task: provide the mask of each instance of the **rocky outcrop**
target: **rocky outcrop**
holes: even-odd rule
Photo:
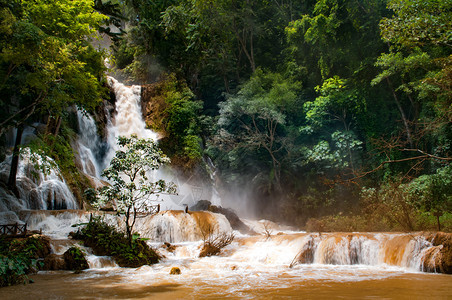
[[[141,108],[142,112],[146,125],[154,130],[159,132],[159,134],[164,136],[164,127],[165,127],[163,123],[166,117],[166,112],[168,105],[165,100],[164,95],[166,82],[164,81],[153,83],[154,84],[143,85],[141,91]]]
[[[441,273],[452,274],[452,233],[436,232],[438,233],[430,233],[425,236],[427,240],[431,242],[433,246],[426,250],[423,260],[423,270],[427,272],[432,272]]]
[[[200,200],[194,206],[190,207],[190,211],[208,211],[216,213],[223,214],[227,219],[231,225],[232,229],[237,230],[243,234],[255,235],[256,233],[247,226],[241,220],[233,210],[219,206],[212,205],[210,201],[206,200]]]

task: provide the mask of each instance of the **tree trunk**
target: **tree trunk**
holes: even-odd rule
[[[21,125],[17,127],[17,131],[14,149],[11,164],[10,172],[8,182],[8,187],[16,196],[19,199],[20,195],[16,185],[16,179],[19,161],[20,147],[23,131],[24,130],[22,125]]]
[[[390,82],[389,78],[386,78],[388,84],[392,92],[394,100],[400,112],[404,126],[406,131],[407,139],[411,147],[413,143],[412,141],[410,128],[409,127],[407,118],[399,101],[395,91],[392,86],[391,82]]]

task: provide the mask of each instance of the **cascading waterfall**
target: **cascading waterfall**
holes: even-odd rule
[[[16,185],[19,191],[20,198],[10,197],[3,197],[4,202],[1,208],[4,212],[11,211],[17,213],[21,210],[26,209],[42,210],[53,209],[76,209],[78,206],[73,195],[53,160],[48,157],[44,158],[36,154],[31,153],[30,149],[24,148],[21,154],[16,179]],[[0,173],[5,177],[9,175],[11,160],[11,156],[8,156],[6,160],[0,164]],[[44,160],[46,160],[46,171],[35,167],[38,165],[44,166]]]
[[[371,266],[386,265],[397,266],[409,269],[418,270],[423,270],[425,255],[433,245],[426,237],[421,234],[361,234],[323,233],[321,234],[311,234],[300,237],[302,240],[297,254],[291,263],[291,267],[300,264],[321,264],[344,265],[367,265]]]
[[[112,77],[108,77],[108,82],[110,86],[114,91],[116,96],[116,112],[112,121],[108,126],[108,135],[109,151],[105,159],[108,163],[113,157],[118,148],[116,143],[119,136],[129,136],[134,133],[140,138],[146,138],[158,141],[158,134],[151,130],[146,128],[146,124],[143,118],[141,108],[141,86],[127,86],[119,82]],[[179,195],[160,195],[159,199],[162,210],[177,209],[184,209],[184,205],[194,205],[202,197],[206,197],[202,187],[195,187],[185,183],[181,183],[178,178],[174,176],[164,169],[159,169],[148,174],[148,178],[154,181],[161,179],[171,182],[175,182],[178,187]],[[215,204],[220,205],[220,199],[214,198]]]
[[[145,121],[143,120],[140,103],[141,93],[141,86],[126,86],[115,79],[111,77],[108,77],[108,82],[110,86],[114,91],[116,96],[116,113],[114,117],[114,122],[110,123],[108,127],[109,136],[108,141],[111,150],[107,156],[107,161],[110,161],[117,149],[116,141],[118,136],[129,136],[135,133],[139,138],[143,138],[157,140],[158,135],[150,129],[146,129]]]
[[[100,148],[102,147],[97,131],[97,128],[94,119],[90,115],[86,114],[79,110],[77,112],[77,116],[79,128],[79,137],[77,143],[78,148],[77,150],[82,168],[82,171],[86,174],[95,177],[100,177],[102,166],[102,162],[103,158],[100,152]]]
[[[232,244],[223,249],[222,256],[198,259],[205,232],[204,226],[208,226],[214,233],[225,233],[233,231],[224,215],[207,212],[162,211],[157,214],[138,218],[134,229],[157,247],[161,247],[162,243],[171,243],[177,248],[173,251],[159,249],[166,257],[161,265],[163,269],[174,263],[190,264],[196,274],[201,278],[206,270],[226,275],[225,281],[235,277],[237,268],[252,279],[253,273],[265,274],[270,278],[275,272],[284,272],[293,276],[300,276],[319,269],[337,270],[327,267],[334,265],[348,273],[347,267],[357,266],[365,271],[361,274],[386,272],[388,268],[397,268],[397,272],[414,271],[425,271],[425,266],[432,266],[429,271],[436,270],[437,258],[441,256],[442,245],[434,245],[429,237],[422,233],[400,234],[378,233],[296,233],[278,226],[273,228],[273,233],[284,231],[279,234],[269,236],[246,236],[236,233],[238,237]],[[25,151],[20,162],[17,179],[17,183],[21,196],[19,200],[0,189],[0,219],[7,223],[18,219],[16,215],[10,215],[11,210],[29,225],[29,229],[42,230],[54,240],[53,252],[61,254],[74,242],[66,240],[69,232],[74,231],[73,224],[89,222],[89,212],[77,210],[76,201],[57,168],[50,168],[46,174],[35,168],[30,152]],[[100,141],[93,118],[81,112],[77,112],[80,134],[77,145],[81,169],[88,176],[99,179],[101,171],[109,162],[117,149],[116,140],[118,136],[128,136],[135,134],[141,138],[158,139],[158,134],[147,129],[141,113],[140,96],[140,86],[125,86],[109,76],[108,81],[116,95],[116,113],[107,125],[108,134],[106,146]],[[163,196],[162,209],[182,209],[196,191],[182,185],[182,195],[173,197]],[[117,267],[110,258],[93,256],[86,248],[90,268]],[[122,228],[124,220],[112,214],[96,212],[97,216],[101,214],[106,222]],[[248,221],[247,225],[258,231],[271,222],[256,222]],[[9,171],[9,164],[6,160],[0,166],[0,173],[5,177]],[[213,204],[220,205],[220,200],[214,189],[211,200]],[[149,177],[171,179],[166,173],[160,172]],[[206,161],[211,169],[211,179],[215,181],[215,169],[211,161]],[[58,211],[49,211],[55,209],[65,209]],[[157,268],[153,275],[161,269]]]

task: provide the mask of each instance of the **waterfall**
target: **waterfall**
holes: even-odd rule
[[[146,129],[146,125],[142,115],[140,102],[141,96],[141,86],[126,86],[115,79],[111,77],[108,77],[108,82],[110,86],[114,91],[116,96],[116,113],[114,117],[114,121],[108,125],[109,136],[108,140],[113,154],[116,149],[117,151],[116,140],[118,136],[129,136],[132,134],[136,134],[139,138],[143,138],[157,140],[158,135],[150,129]]]
[[[141,236],[148,238],[154,242],[162,242],[177,243],[189,241],[199,241],[209,232],[216,234],[227,233],[233,231],[228,221],[224,215],[204,211],[200,212],[192,212],[186,213],[182,211],[164,211],[157,214],[140,219],[138,219],[136,227],[137,231],[140,232]]]
[[[397,266],[409,269],[419,270],[423,270],[426,257],[428,252],[435,247],[423,234],[384,234],[380,233],[376,234],[342,233],[324,233],[320,234],[308,234],[301,237],[298,252],[291,263],[291,267],[297,264],[321,264],[344,265],[367,265],[371,266],[386,265]]]
[[[86,174],[95,177],[100,177],[102,166],[102,157],[100,149],[102,148],[101,142],[97,132],[97,128],[94,119],[90,115],[86,114],[79,110],[77,110],[77,115],[79,130],[79,137],[77,141],[79,159],[82,166],[82,171]]]
[[[112,77],[108,77],[108,83],[115,93],[116,99],[116,109],[115,114],[108,126],[108,135],[109,151],[105,159],[108,163],[113,157],[118,148],[116,143],[118,136],[129,136],[134,133],[140,138],[145,138],[157,141],[159,136],[153,131],[146,128],[146,124],[143,118],[141,108],[141,86],[127,86],[119,82]],[[170,182],[175,182],[178,188],[179,195],[160,195],[159,199],[162,210],[175,209],[184,209],[184,205],[194,205],[200,198],[203,193],[203,187],[192,186],[187,183],[181,183],[180,180],[167,169],[162,168],[148,174],[148,178],[153,181],[161,179]]]
[[[5,197],[3,197],[3,204],[0,208],[3,212],[11,211],[17,213],[21,210],[26,209],[44,210],[63,209],[75,209],[78,207],[75,198],[66,183],[55,163],[50,157],[42,157],[36,154],[31,153],[30,149],[24,148],[21,154],[16,179],[16,185],[18,189],[20,197],[19,199],[7,195],[5,191]],[[0,172],[3,177],[7,177],[9,174],[12,156],[10,154],[0,165]],[[46,171],[36,167],[46,165]]]

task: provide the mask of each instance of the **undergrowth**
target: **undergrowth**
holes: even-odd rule
[[[18,284],[25,284],[31,282],[27,275],[32,273],[36,273],[41,263],[38,259],[43,256],[44,246],[41,238],[32,236],[33,237],[26,238],[14,239],[2,237],[0,239],[0,287],[8,286]]]
[[[91,247],[96,255],[102,256],[107,255],[113,257],[119,266],[124,267],[139,267],[143,265],[149,265],[157,263],[160,260],[158,254],[150,247],[146,244],[145,239],[140,238],[138,234],[134,234],[130,244],[125,234],[119,231],[113,226],[106,223],[99,217],[92,217],[89,223],[87,224],[76,233],[72,235],[73,238],[82,240],[85,246]]]

